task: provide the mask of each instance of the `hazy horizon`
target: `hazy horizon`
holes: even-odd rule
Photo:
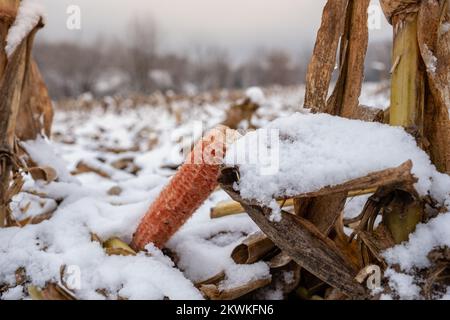
[[[199,46],[219,46],[226,49],[237,57],[244,56],[260,48],[280,48],[295,52],[307,50],[313,46],[325,0],[266,0],[262,3],[258,0],[247,0],[243,1],[233,0],[189,0],[129,0],[125,3],[117,0],[42,0],[47,7],[48,17],[46,28],[40,32],[40,39],[87,43],[95,41],[99,36],[122,40],[126,39],[127,26],[130,20],[137,17],[153,16],[157,22],[161,32],[161,45],[164,50],[184,50]],[[69,5],[78,5],[81,10],[81,30],[70,30],[66,28],[67,15],[66,10]],[[391,34],[389,28],[383,18],[382,30],[371,31],[371,39],[385,39]]]

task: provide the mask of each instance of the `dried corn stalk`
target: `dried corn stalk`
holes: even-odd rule
[[[449,20],[448,5],[448,0],[433,0],[429,1],[407,0],[381,0],[381,4],[388,20],[393,25],[394,33],[393,64],[392,73],[390,120],[391,125],[403,126],[416,137],[420,146],[429,152],[432,159],[440,171],[448,173],[450,168],[450,122],[448,113],[450,92],[450,68],[448,60],[450,55],[448,32],[442,32],[445,21]],[[390,232],[395,242],[399,243],[408,239],[409,234],[415,230],[415,226],[422,221],[424,210],[424,204],[416,195],[394,190],[388,197],[395,196],[386,206],[383,216],[383,222]]]
[[[432,1],[422,1],[418,18],[418,37],[420,52],[425,63],[428,83],[425,91],[426,106],[424,114],[424,134],[430,145],[428,149],[433,162],[440,171],[450,174],[450,65],[450,31],[447,29],[450,24],[450,1],[446,1],[430,0]]]
[[[326,5],[323,14],[321,27],[318,33],[315,47],[312,59],[308,68],[306,92],[305,97],[305,107],[310,107],[315,112],[322,112],[350,118],[359,118],[363,115],[359,107],[359,97],[364,76],[364,61],[368,44],[368,12],[369,0],[329,0]],[[335,195],[309,199],[295,199],[295,213],[306,218],[314,224],[326,235],[332,230],[345,205],[346,194]],[[339,61],[339,78],[332,96],[327,100],[331,78],[336,64],[337,51],[340,46]]]
[[[42,132],[50,135],[50,127],[52,119],[52,110],[50,100],[46,89],[37,67],[31,57],[31,53],[34,37],[37,31],[42,25],[42,21],[24,38],[9,58],[6,54],[5,49],[8,32],[14,21],[19,5],[19,0],[0,0],[0,94],[1,98],[0,103],[0,221],[0,227],[4,225],[8,210],[10,198],[8,194],[11,172],[14,168],[15,138],[33,139]]]
[[[344,31],[346,10],[348,0],[329,0],[324,8],[321,25],[318,34],[312,58],[308,68],[306,86],[305,103],[305,107],[310,108],[316,111],[325,111],[326,104],[332,75],[336,65],[336,57],[340,39]]]
[[[340,63],[339,78],[333,93],[328,101],[327,112],[335,115],[339,115],[348,118],[355,118],[358,113],[359,105],[359,98],[364,77],[364,63],[368,45],[368,38],[369,34],[368,25],[368,8],[371,0],[350,0],[347,7],[345,27],[340,46]]]
[[[450,34],[447,27],[450,22],[449,0],[432,0],[428,1],[410,0],[380,0],[381,4],[388,20],[394,27],[394,69],[392,90],[393,98],[393,110],[391,110],[391,123],[408,127],[420,138],[422,145],[429,153],[433,162],[441,172],[450,173],[450,121],[449,117],[450,103],[450,45]]]

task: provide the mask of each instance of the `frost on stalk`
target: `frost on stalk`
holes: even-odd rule
[[[6,41],[6,45],[5,50],[9,58],[12,55],[20,44],[27,36],[38,24],[41,20],[45,23],[45,10],[43,4],[38,0],[23,0],[20,4],[16,18],[14,23],[9,30]]]
[[[441,34],[444,34],[450,31],[450,23],[445,23],[441,25]]]
[[[424,61],[427,68],[427,71],[434,74],[436,73],[438,60],[437,59],[434,55],[432,51],[425,45],[426,54],[424,56]]]

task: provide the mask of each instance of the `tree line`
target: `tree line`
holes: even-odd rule
[[[164,51],[161,47],[162,40],[158,25],[153,19],[135,19],[129,25],[126,41],[100,37],[89,45],[72,42],[54,42],[38,39],[34,53],[52,97],[56,99],[76,96],[88,92],[96,96],[136,93],[149,94],[157,90],[162,91],[172,90],[177,93],[193,94],[216,89],[239,89],[254,86],[266,87],[275,85],[286,86],[304,84],[306,71],[312,49],[306,46],[304,52],[296,53],[283,49],[255,49],[254,53],[238,63],[226,48],[211,45],[197,46],[185,51]],[[366,69],[366,81],[379,81],[388,77],[391,51],[389,42],[374,43],[369,48]]]

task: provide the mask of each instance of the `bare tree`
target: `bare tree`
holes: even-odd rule
[[[283,50],[275,50],[269,51],[265,57],[265,63],[266,75],[265,79],[268,83],[272,84],[283,85],[288,85],[292,83],[292,79],[294,67],[293,66],[292,59],[289,53]]]
[[[159,29],[156,21],[150,13],[144,16],[137,16],[132,19],[129,24],[128,34],[129,44],[129,71],[133,89],[143,92],[147,92],[152,89],[153,84],[149,76],[149,73],[152,68],[156,67],[156,63],[159,46]]]

